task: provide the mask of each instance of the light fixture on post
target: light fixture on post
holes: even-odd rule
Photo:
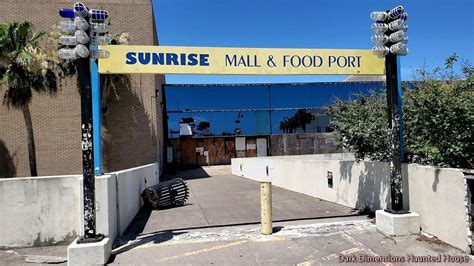
[[[88,9],[84,4],[80,2],[76,2],[74,5],[74,9],[73,9],[76,16],[85,17],[89,16],[88,15]]]
[[[377,45],[379,46],[374,46],[372,49],[373,53],[377,55],[377,56],[381,58],[386,56],[386,55],[390,53],[390,52],[389,48],[383,45]]]
[[[370,14],[370,18],[374,21],[383,21],[388,17],[388,13],[384,11],[375,11]]]
[[[96,36],[91,25],[92,19],[108,17],[108,11],[92,11],[98,9],[93,9],[89,10],[83,3],[78,2],[74,4],[73,9],[64,8],[59,10],[59,15],[67,20],[58,22],[60,30],[64,35],[60,36],[59,43],[64,46],[58,52],[58,58],[66,60],[77,60],[79,85],[81,94],[81,129],[82,151],[83,181],[84,235],[78,239],[77,244],[98,242],[102,240],[105,236],[96,232],[95,184],[94,167],[95,145],[96,141],[92,133],[100,129],[100,123],[98,127],[94,125],[92,95],[94,82],[91,82],[91,60],[95,62],[96,58],[103,58],[108,55],[107,51],[102,52],[93,50],[91,46],[99,40],[101,44],[107,44],[108,36]],[[91,11],[95,16],[90,15]]]
[[[390,51],[392,54],[403,55],[407,55],[408,53],[408,49],[405,43],[401,42],[395,44],[390,47]]]
[[[389,37],[384,34],[374,34],[376,35],[372,35],[371,39],[377,46],[380,45],[384,45],[389,41]]]
[[[59,14],[62,18],[66,18],[73,19],[75,15],[74,9],[73,9],[64,8],[59,10]]]
[[[88,20],[88,8],[82,3],[76,2],[73,9],[64,8],[59,10],[59,16],[69,20],[59,22],[59,28],[62,33],[67,35],[59,36],[59,43],[65,46],[59,50],[58,55],[60,59],[71,60],[75,60],[79,58],[88,58],[90,54],[89,45],[90,40],[88,32],[90,27]]]
[[[370,14],[370,18],[375,22],[370,26],[374,34],[371,38],[375,45],[372,49],[377,56],[384,57],[389,54],[385,52],[388,48],[389,53],[400,55],[404,55],[408,54],[408,49],[406,45],[408,38],[406,34],[408,27],[406,23],[408,16],[403,7],[399,6],[387,11],[375,11]],[[404,43],[398,45],[391,50],[391,46],[398,43]],[[382,45],[387,47],[387,49],[381,48]],[[403,49],[399,48],[404,45]]]
[[[92,9],[89,11],[89,15],[91,19],[92,20],[96,20],[104,22],[104,23],[108,21],[109,15],[108,11],[99,9]]]
[[[376,22],[377,23],[373,23],[371,27],[372,31],[377,34],[381,33],[385,33],[388,29],[388,25],[384,23]]]
[[[79,44],[84,44],[82,45],[89,43],[90,39],[88,34],[82,30],[77,30],[74,34],[75,39],[76,37],[76,42]]]
[[[403,128],[401,84],[399,56],[407,55],[409,51],[407,47],[408,37],[406,33],[408,29],[406,22],[408,16],[402,6],[398,6],[390,10],[384,11],[375,11],[370,14],[370,18],[375,22],[370,26],[374,34],[371,39],[375,46],[372,49],[373,53],[381,58],[385,58],[387,97],[388,123],[390,131],[391,143],[390,179],[391,199],[390,207],[385,210],[393,214],[405,214],[410,211],[403,209],[403,193],[402,182],[401,163],[404,159],[403,144]]]

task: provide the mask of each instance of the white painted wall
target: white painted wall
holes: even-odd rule
[[[468,210],[466,194],[466,180],[462,172],[457,169],[447,168],[438,168],[426,166],[414,165],[408,165],[409,189],[409,195],[410,209],[420,215],[420,225],[422,230],[436,236],[441,240],[461,249],[466,252],[470,252],[469,245],[471,245],[469,225],[468,224]]]
[[[0,248],[34,246],[60,244],[68,244],[78,236],[83,234],[83,207],[82,175],[38,177],[0,179]],[[124,232],[126,228],[138,212],[143,203],[140,196],[145,186],[145,177],[147,181],[147,186],[158,184],[158,163],[125,170],[96,177],[96,215],[97,232],[105,234],[114,240],[116,236]]]
[[[96,204],[96,229],[98,233],[101,233],[114,240],[117,234],[117,216],[116,183],[116,175],[112,174],[105,174],[107,175],[97,176],[95,180],[96,198],[95,202]],[[80,217],[81,224],[78,230],[78,235],[83,235],[84,230],[83,219],[83,192],[82,188],[83,182],[82,176],[79,176],[81,187],[80,191],[81,199],[78,217]]]
[[[81,194],[80,176],[50,176],[30,178],[18,178],[0,179],[0,247],[17,247],[46,245],[57,244],[69,244],[79,232],[81,225],[80,214]]]
[[[120,236],[123,233],[143,205],[143,201],[141,198],[141,194],[145,188],[145,178],[147,187],[158,184],[159,179],[158,168],[158,164],[151,164],[143,166],[129,169],[123,171],[115,172],[117,183],[118,220],[117,224],[118,226],[117,231]]]
[[[350,207],[363,209],[367,207],[373,210],[387,207],[389,195],[388,179],[382,178],[388,175],[389,168],[388,164],[380,162],[368,162],[342,161],[338,159],[353,158],[353,154],[327,154],[326,156],[322,155],[280,156],[261,158],[240,158],[232,159],[232,174],[252,179],[258,181],[271,181],[273,185]],[[333,188],[328,187],[328,171],[332,172],[333,178]]]
[[[388,207],[390,197],[389,174],[389,164],[385,162],[354,161],[350,154],[321,155],[283,156],[253,158],[240,158],[232,159],[232,174],[258,181],[271,181],[273,185],[350,207],[362,209],[366,206],[373,211]],[[443,241],[468,252],[470,243],[468,229],[466,192],[464,176],[460,170],[416,165],[403,165],[404,187],[405,191],[404,206],[419,214],[422,230],[436,236]],[[329,170],[333,174],[333,188],[328,187],[327,177]]]

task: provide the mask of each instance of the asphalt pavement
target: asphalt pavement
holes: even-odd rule
[[[166,231],[141,235],[137,239],[123,242],[115,249],[110,264],[199,265],[311,265],[348,263],[352,264],[369,262],[375,265],[398,265],[402,262],[413,264],[422,261],[431,260],[427,265],[435,263],[439,259],[440,265],[466,263],[470,262],[471,258],[454,248],[430,238],[417,236],[401,237],[388,237],[377,231],[374,222],[364,217],[351,217],[274,223],[274,234],[267,236],[260,235],[258,225],[248,225],[217,228]]]
[[[149,210],[143,209],[132,222],[124,235],[133,235],[156,232],[167,230],[197,228],[260,223],[260,186],[258,182],[230,174],[229,170],[210,175],[199,169],[180,173],[186,180],[190,190],[190,196],[185,206],[162,210]],[[272,186],[273,221],[284,221],[357,215],[358,211],[354,209],[298,193]]]
[[[123,236],[117,237],[109,264],[194,265],[311,265],[349,263],[396,265],[401,263],[416,264],[423,262],[427,265],[437,263],[441,265],[470,263],[471,257],[452,247],[428,236],[388,237],[377,231],[373,219],[367,217],[350,208],[279,188],[273,186],[273,235],[262,236],[259,231],[260,211],[260,186],[257,182],[229,174],[227,170],[220,170],[212,174],[199,170],[181,173],[186,177],[190,190],[190,197],[188,203],[182,207],[163,210],[141,210]],[[18,265],[35,263],[42,266],[47,263],[66,264],[67,246],[53,246],[4,250],[0,250],[0,265]]]

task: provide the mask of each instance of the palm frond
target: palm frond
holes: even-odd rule
[[[52,70],[45,67],[46,56],[40,48],[36,47],[40,39],[45,34],[41,32],[37,33],[32,33],[31,28],[31,23],[27,22],[12,22],[8,24],[4,23],[0,24],[0,78],[4,79],[3,85],[6,89],[3,100],[3,104],[10,108],[21,108],[30,103],[34,91],[41,94],[55,95],[58,91],[55,74]]]
[[[21,65],[25,65],[29,64],[32,60],[33,58],[30,52],[27,51],[23,49],[22,50],[16,51],[15,52],[12,57],[12,59],[14,59],[16,63]]]
[[[0,32],[5,32],[8,28],[9,23],[4,22],[0,22]]]
[[[32,45],[34,47],[36,46],[40,38],[44,35],[46,34],[43,32],[37,32],[33,34],[29,41],[30,45]]]
[[[28,45],[29,39],[30,41],[31,31],[31,23],[26,21],[19,24],[18,23],[18,27],[16,31],[17,39],[17,44],[23,47]]]

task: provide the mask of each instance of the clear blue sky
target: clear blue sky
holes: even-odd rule
[[[372,47],[370,26],[372,22],[369,17],[371,11],[388,9],[397,5],[403,5],[408,13],[409,55],[402,58],[402,80],[412,80],[414,70],[425,65],[429,68],[443,65],[444,59],[455,52],[461,57],[474,62],[474,5],[472,0],[409,0],[401,1],[379,0],[176,0],[153,0],[160,45],[176,46],[251,47],[278,48],[325,48],[368,49]],[[214,88],[194,87],[168,90],[167,95],[168,110],[181,109],[246,108],[251,101],[253,107],[268,107],[267,89],[254,87],[250,90],[243,88]],[[167,84],[226,83],[268,83],[338,81],[344,80],[345,76],[230,76],[166,75]],[[312,89],[292,86],[288,88],[283,96],[278,90],[272,91],[272,103],[280,100],[279,107],[314,106],[321,105],[320,98],[330,99],[332,95],[325,95],[325,86],[317,86]],[[234,131],[237,113],[198,113],[190,116],[211,122],[211,132]],[[258,123],[255,113],[245,113],[241,126],[244,134],[254,134]],[[276,112],[272,114],[273,133],[277,132],[281,117],[290,116],[295,112]],[[170,128],[177,129],[180,115],[172,115],[169,122]],[[337,97],[340,89],[335,87],[330,90]]]
[[[445,58],[455,52],[462,57],[474,62],[474,0],[407,0],[403,1],[377,0],[200,0],[153,0],[160,45],[175,46],[261,47],[270,48],[325,48],[368,49],[372,47],[369,15],[371,11],[388,9],[397,5],[403,5],[409,14],[408,29],[410,54],[402,59],[402,79],[411,79],[413,70],[424,65],[429,67],[442,65]],[[167,83],[237,83],[315,81],[338,81],[345,78],[340,76],[222,76],[166,75]]]

